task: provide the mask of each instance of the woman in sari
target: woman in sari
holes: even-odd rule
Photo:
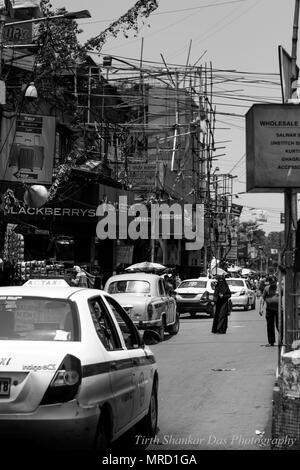
[[[228,316],[230,313],[230,304],[229,300],[231,296],[231,292],[224,276],[219,276],[217,280],[217,284],[216,284],[214,296],[216,305],[212,328],[212,333],[225,334],[227,329],[228,323]]]

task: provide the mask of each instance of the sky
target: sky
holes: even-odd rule
[[[263,209],[268,221],[259,225],[266,233],[285,230],[280,221],[280,213],[284,211],[283,195],[274,193],[244,194],[246,190],[245,115],[252,105],[261,101],[276,103],[282,103],[279,73],[278,46],[282,46],[291,55],[295,0],[184,0],[158,0],[159,7],[141,25],[137,38],[130,34],[126,40],[121,32],[117,38],[109,38],[100,52],[117,56],[126,60],[133,59],[140,60],[143,37],[143,60],[155,62],[162,65],[161,53],[167,63],[185,66],[189,55],[189,64],[193,65],[200,59],[197,65],[212,65],[213,74],[226,78],[222,84],[219,80],[214,80],[213,92],[213,103],[216,107],[216,126],[215,137],[216,141],[226,141],[222,156],[213,164],[219,168],[219,173],[229,173],[235,176],[233,188],[234,197],[232,202],[243,206],[241,221],[255,220],[255,216]],[[77,20],[83,32],[78,38],[82,42],[97,35],[135,4],[136,0],[84,0],[52,0],[53,8],[65,7],[69,11],[88,9],[92,18]],[[96,62],[102,63],[102,57],[92,56]]]

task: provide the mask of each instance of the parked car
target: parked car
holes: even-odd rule
[[[177,309],[179,313],[184,313],[188,312],[193,317],[199,312],[208,314],[210,317],[214,317],[215,305],[213,298],[216,280],[205,277],[201,277],[199,278],[183,280],[175,290],[175,298],[177,305]]]
[[[243,278],[225,278],[228,284],[231,292],[231,299],[232,307],[243,307],[245,311],[250,308],[255,310],[256,304],[256,296],[255,292],[252,288],[248,280]]]
[[[105,285],[104,290],[116,298],[116,299],[122,306],[139,329],[155,329],[159,334],[161,340],[163,340],[165,331],[172,335],[176,335],[179,331],[180,323],[175,300],[166,287],[164,279],[158,275],[149,273],[137,272],[139,273],[128,273],[116,275],[109,278]]]
[[[51,287],[51,279],[46,286],[35,287],[32,283],[25,286],[0,287],[0,346],[1,350],[0,373],[0,431],[1,439],[13,438],[14,446],[17,438],[24,443],[34,440],[36,450],[45,445],[49,450],[56,448],[75,451],[79,449],[100,452],[108,449],[110,444],[135,425],[140,427],[140,435],[155,436],[157,426],[157,406],[158,376],[155,358],[131,320],[116,300],[106,292],[92,289],[60,286]]]

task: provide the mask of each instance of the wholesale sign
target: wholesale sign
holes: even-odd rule
[[[252,106],[246,115],[246,157],[247,179],[247,191],[260,192],[282,192],[287,188],[300,188],[300,115],[298,106],[290,104],[257,104]]]
[[[55,117],[26,114],[21,114],[16,117],[2,117],[1,130],[1,148],[0,171],[0,180],[4,181],[43,184],[51,184],[55,146]]]

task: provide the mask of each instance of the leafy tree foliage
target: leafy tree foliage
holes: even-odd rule
[[[85,46],[88,50],[95,49],[101,51],[102,48],[107,39],[111,36],[116,37],[122,30],[124,35],[127,38],[130,31],[133,30],[136,36],[139,29],[139,25],[138,20],[144,17],[147,18],[150,14],[158,8],[158,4],[157,0],[140,0],[135,3],[135,5],[124,14],[96,37],[92,38],[86,42]],[[144,22],[142,19],[142,25]]]

